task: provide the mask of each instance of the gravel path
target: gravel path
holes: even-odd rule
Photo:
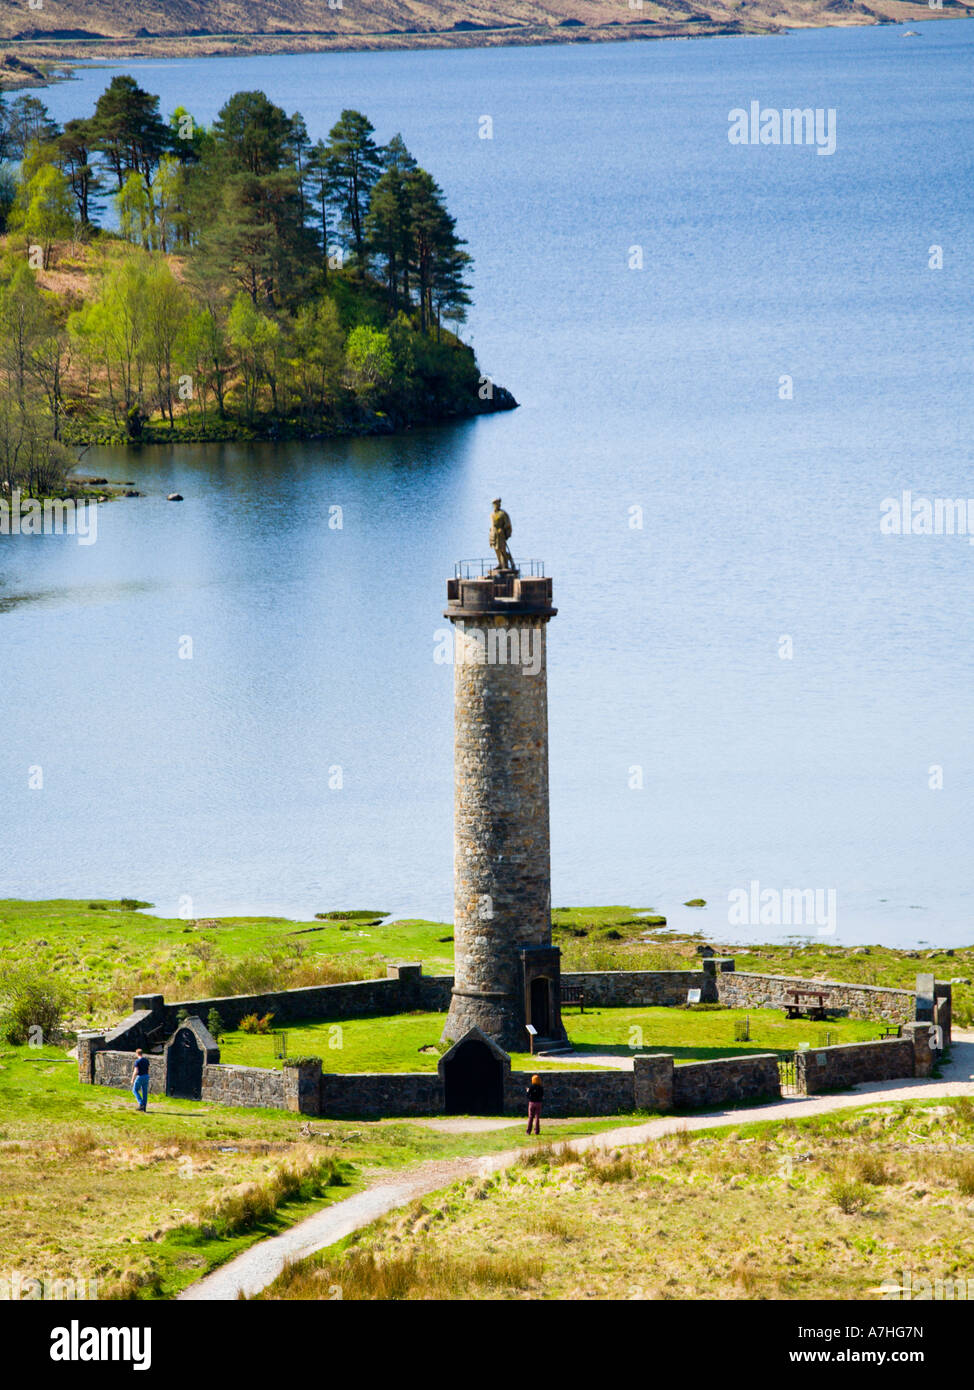
[[[180,1301],[215,1301],[235,1299],[240,1291],[253,1295],[268,1285],[280,1272],[286,1262],[300,1260],[422,1196],[469,1176],[483,1176],[516,1162],[523,1149],[464,1159],[430,1161],[326,1208],[279,1235],[260,1242],[179,1294]],[[639,1144],[678,1130],[703,1130],[722,1124],[797,1118],[863,1105],[864,1100],[878,1102],[974,1094],[974,1033],[955,1030],[950,1063],[939,1080],[910,1079],[860,1084],[854,1091],[837,1095],[800,1097],[743,1109],[710,1112],[686,1117],[667,1117],[562,1142],[573,1151],[604,1150]]]

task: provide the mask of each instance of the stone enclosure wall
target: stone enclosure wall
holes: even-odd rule
[[[904,1030],[905,1036],[873,1042],[841,1045],[804,1051],[796,1054],[796,1089],[801,1093],[810,1095],[833,1089],[849,1089],[863,1082],[908,1078],[929,1073],[930,1057],[928,1043],[929,1025],[915,1024]]]
[[[249,1013],[275,1013],[275,1024],[318,1018],[329,1020],[423,1010],[442,1012],[448,1008],[453,977],[422,976],[420,965],[393,965],[384,979],[236,997],[166,1003],[160,994],[136,997],[132,1014],[109,1033],[81,1035],[77,1048],[80,1081],[129,1089],[135,1048],[156,1045],[174,1034],[180,1009],[202,1020],[216,1007],[229,1028]],[[710,1108],[781,1096],[777,1062],[773,1054],[748,1055],[677,1066],[667,1053],[636,1056],[632,1071],[585,1069],[544,1072],[545,1114],[554,1117]],[[200,1098],[213,1104],[285,1108],[305,1114],[344,1116],[403,1116],[444,1114],[444,1085],[440,1073],[322,1073],[318,1059],[286,1063],[282,1071],[222,1064],[214,1047],[206,1051]],[[855,1017],[887,1019],[900,1025],[900,1038],[809,1050],[796,1054],[796,1089],[809,1094],[874,1081],[930,1074],[934,1024],[941,1026],[945,1046],[950,1040],[950,986],[921,975],[915,992],[863,985],[820,982],[834,1011]],[[602,1007],[684,1004],[689,989],[701,989],[701,1001],[746,1008],[783,1007],[785,990],[819,983],[798,978],[735,972],[733,960],[706,959],[699,970],[571,972],[562,975],[563,984],[584,988],[587,1006]],[[511,1072],[508,1060],[504,1074],[503,1113],[523,1114],[528,1073]],[[166,1092],[166,1057],[150,1053],[150,1094]]]
[[[134,1052],[113,1050],[102,1050],[95,1053],[93,1059],[94,1083],[118,1088],[131,1089],[134,1060]],[[149,1056],[149,1072],[150,1092],[165,1093],[165,1064],[163,1056]]]
[[[585,994],[585,1005],[608,1007],[676,1006],[686,1003],[688,990],[698,988],[702,991],[701,1002],[716,1002],[716,994],[709,1000],[707,996],[711,991],[711,977],[702,970],[681,971],[639,971],[561,972],[562,986],[583,987]]]
[[[614,1115],[643,1110],[658,1113],[723,1107],[781,1097],[777,1055],[755,1054],[675,1066],[672,1054],[637,1055],[632,1070],[566,1069],[541,1073],[546,1094],[544,1112],[549,1117]],[[202,1100],[215,1104],[289,1109],[306,1115],[369,1118],[443,1115],[445,1108],[444,1083],[440,1073],[322,1073],[320,1060],[287,1063],[283,1071],[213,1063],[203,1067]],[[796,1090],[809,1094],[852,1087],[862,1082],[927,1075],[933,1060],[929,1046],[931,1025],[916,1023],[905,1028],[903,1038],[814,1049],[796,1054]],[[128,1089],[131,1083],[132,1053],[103,1049],[91,1057],[95,1083]],[[523,1115],[530,1073],[509,1070],[504,1073],[503,1114]],[[150,1056],[150,1094],[165,1094],[164,1058]]]
[[[839,984],[796,977],[774,976],[735,971],[731,962],[731,968],[717,972],[716,989],[719,1002],[730,1007],[756,1008],[761,1007],[783,1007],[786,990],[794,988],[813,989],[820,988],[827,996],[826,1005],[829,1010],[849,1017],[867,1019],[885,1019],[895,1023],[906,1023],[914,1020],[916,1013],[916,993],[911,991],[859,984]]]
[[[199,1017],[205,1023],[211,1009],[218,1009],[226,1028],[236,1028],[248,1014],[274,1014],[273,1026],[316,1019],[338,1020],[356,1017],[389,1015],[417,1010],[441,1012],[448,1008],[453,981],[452,976],[423,976],[420,964],[388,966],[387,978],[309,987],[251,995],[177,1001],[167,1004],[161,995],[140,996],[135,1000],[136,1010],[110,1037],[117,1042],[123,1034],[127,1043],[138,1035],[132,1046],[144,1045],[141,1035],[150,1030],[174,1031],[180,1011]]]

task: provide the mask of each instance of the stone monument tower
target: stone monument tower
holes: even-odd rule
[[[566,1042],[560,1014],[560,951],[551,945],[546,630],[557,610],[552,605],[552,583],[536,560],[517,568],[507,546],[511,523],[496,498],[490,540],[499,561],[461,562],[448,586],[447,616],[454,625],[455,707],[455,979],[444,1039],[458,1040],[474,1025],[505,1050],[528,1050],[528,1023],[536,1029],[535,1045]]]

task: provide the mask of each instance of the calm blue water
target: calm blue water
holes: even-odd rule
[[[452,908],[452,672],[431,658],[453,560],[484,553],[490,499],[499,491],[515,522],[514,554],[544,558],[560,611],[549,633],[554,904],[618,902],[657,909],[731,940],[749,933],[727,925],[728,893],[743,886],[836,889],[840,941],[970,942],[974,750],[972,727],[974,553],[965,537],[880,536],[880,501],[907,488],[927,497],[972,497],[974,23],[925,23],[917,40],[892,27],[669,43],[139,63],[91,72],[42,94],[58,118],[85,113],[116,70],[208,121],[234,89],[260,87],[323,136],[344,105],[366,110],[384,140],[398,130],[441,183],[476,259],[476,307],[468,330],[485,367],[523,402],[514,414],[399,439],[275,447],[90,452],[84,465],[137,482],[150,496],[102,509],[97,545],[29,538],[0,541],[0,625],[4,737],[0,740],[1,896],[139,895],[172,912],[187,894],[195,914],[365,907],[449,919]],[[766,107],[836,108],[837,151],[729,145],[728,111],[757,99]],[[326,526],[331,504],[345,509],[342,532]],[[943,246],[944,269],[928,269],[930,245]],[[710,901],[705,913],[679,910],[692,895]],[[794,378],[794,400],[778,399],[781,375]],[[494,140],[478,139],[480,116],[493,117]],[[28,789],[28,767],[40,764],[45,787]],[[643,247],[644,270],[628,269],[630,247]],[[178,659],[180,637],[193,637],[193,660]],[[943,767],[943,790],[927,786],[932,764]]]

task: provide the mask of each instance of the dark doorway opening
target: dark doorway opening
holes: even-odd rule
[[[202,1081],[204,1059],[203,1051],[191,1028],[179,1028],[167,1049],[166,1095],[186,1099],[201,1099]]]
[[[485,1042],[473,1038],[460,1043],[443,1065],[445,1093],[445,1106],[447,1114],[497,1115],[503,1113],[504,1071],[503,1063]]]
[[[530,983],[530,1021],[540,1037],[548,1037],[550,1033],[550,984],[548,979],[544,977],[536,977]]]

